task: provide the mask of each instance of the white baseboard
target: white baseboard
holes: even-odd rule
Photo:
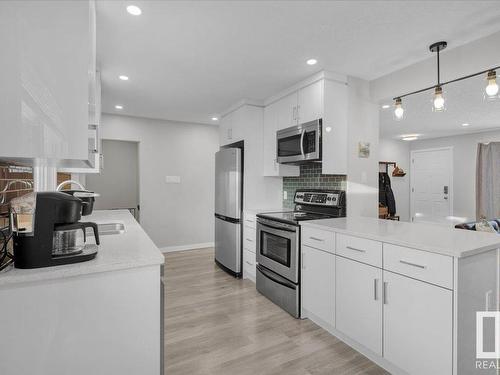
[[[201,243],[185,245],[175,246],[171,246],[160,248],[159,250],[164,253],[175,252],[180,251],[191,250],[214,247],[214,242],[208,242],[206,243]]]

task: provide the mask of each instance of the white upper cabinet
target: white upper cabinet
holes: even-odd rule
[[[22,1],[0,2],[0,43],[2,47],[2,57],[0,61],[0,123],[2,135],[0,139],[0,157],[31,160],[35,158],[54,159],[69,159],[88,160],[89,93],[89,68],[95,70],[95,61],[92,67],[88,65],[95,57],[95,35],[89,27],[95,14],[94,3],[87,1],[56,1],[52,2]]]
[[[346,84],[338,81],[325,80],[324,91],[324,109],[322,127],[322,174],[330,174],[347,175],[348,144],[348,122],[347,118],[348,104],[348,89]]]
[[[298,98],[296,113],[298,124],[309,122],[323,117],[324,110],[323,99],[324,80],[321,80],[302,88],[298,92]]]
[[[279,114],[283,115],[281,119],[285,124],[285,113],[291,113],[291,111],[280,111],[285,108],[285,104],[288,100],[288,96],[285,100],[279,101],[271,104],[265,107],[264,112],[263,146],[263,176],[297,176],[300,174],[300,170],[298,166],[281,164],[277,163],[276,138],[276,133],[279,128]],[[291,116],[287,121],[290,121]]]
[[[276,112],[277,130],[279,130],[298,124],[297,112],[298,100],[298,96],[297,92],[293,92],[295,93],[285,96],[269,106],[274,106]]]
[[[296,176],[300,173],[297,166],[276,164],[276,131],[292,126],[297,125],[322,118],[322,173],[327,174],[334,174],[343,175],[347,174],[347,124],[348,96],[347,85],[337,77],[333,79],[322,77],[297,89],[266,106],[264,113],[264,136],[263,143],[264,161],[263,176]]]

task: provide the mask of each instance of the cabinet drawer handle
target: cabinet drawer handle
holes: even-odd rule
[[[319,238],[311,236],[309,238],[316,241],[324,242],[324,239]]]
[[[374,300],[377,301],[378,299],[378,283],[379,279],[374,279]]]
[[[409,262],[402,260],[400,260],[400,263],[411,266],[416,267],[423,269],[426,269],[427,267],[423,265],[421,265],[414,263]]]
[[[365,250],[356,248],[349,246],[345,247],[350,250],[351,250],[364,253],[367,251]]]
[[[388,304],[387,293],[387,288],[388,282],[383,282],[383,304]]]

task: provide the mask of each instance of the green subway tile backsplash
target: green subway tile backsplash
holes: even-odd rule
[[[299,189],[309,188],[314,189],[329,189],[346,190],[346,175],[326,175],[322,174],[322,165],[319,163],[312,163],[310,164],[305,164],[300,166],[300,176],[292,177],[283,177],[283,191],[287,191],[287,199],[283,199],[283,208],[293,208],[294,204],[293,202],[295,191]]]

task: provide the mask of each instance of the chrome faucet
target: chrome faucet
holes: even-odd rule
[[[62,182],[57,186],[56,191],[61,191],[64,186],[68,184],[72,184],[77,185],[80,189],[81,190],[86,190],[84,186],[79,182],[74,180],[67,180]]]
[[[4,204],[6,200],[6,196],[9,189],[13,184],[19,183],[23,184],[26,188],[31,189],[33,188],[33,186],[31,182],[26,180],[10,180],[6,185],[2,191],[0,191],[0,196],[1,196],[0,200],[0,204]]]

